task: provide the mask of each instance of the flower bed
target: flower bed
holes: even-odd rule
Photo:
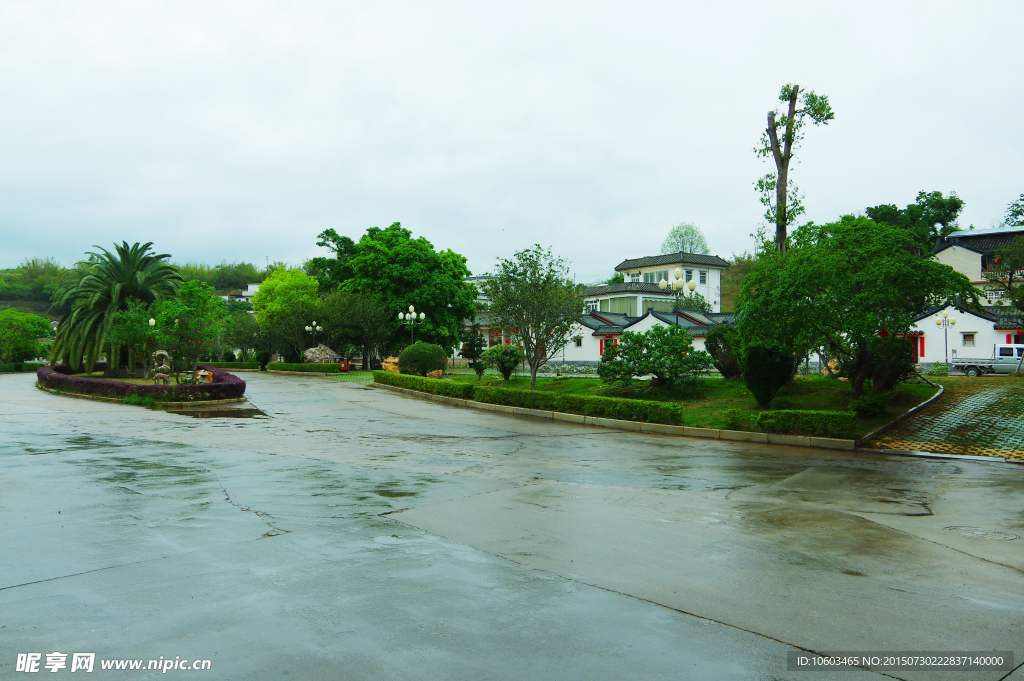
[[[175,402],[216,400],[243,397],[246,385],[245,381],[221,369],[207,365],[201,364],[197,366],[213,374],[213,383],[189,385],[154,385],[136,384],[112,380],[82,377],[70,374],[70,369],[62,364],[56,367],[44,366],[37,370],[37,380],[44,387],[54,390],[111,397],[151,397],[158,401],[166,401]]]

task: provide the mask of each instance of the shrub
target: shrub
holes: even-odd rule
[[[272,353],[266,350],[262,350],[255,353],[255,358],[259,365],[260,369],[266,370],[269,362],[272,357]]]
[[[229,351],[224,352],[221,360],[225,363],[232,363],[236,361],[236,357],[233,351],[227,350]]]
[[[507,344],[499,344],[491,347],[482,353],[481,358],[486,365],[495,368],[507,382],[512,375],[523,361],[525,356],[521,348]]]
[[[443,371],[447,366],[446,352],[439,346],[428,343],[418,342],[405,348],[399,356],[398,364],[401,374],[408,374],[420,376],[425,376],[430,373],[439,370]]]
[[[700,384],[703,380],[702,375],[712,367],[712,358],[708,353],[693,349],[693,335],[678,327],[655,326],[643,333],[624,331],[617,344],[608,343],[598,368],[599,377],[607,381],[621,381],[627,385],[637,376],[652,374],[657,379],[654,384],[660,384],[670,388],[678,386]]]
[[[244,396],[246,382],[238,377],[210,365],[199,365],[199,368],[209,371],[213,376],[213,383],[188,385],[160,385],[138,384],[70,375],[70,369],[65,365],[57,365],[56,367],[44,366],[37,370],[37,379],[40,384],[49,389],[77,393],[126,398],[131,395],[142,397],[151,397],[157,401],[195,401],[237,398]]]
[[[856,425],[856,414],[852,412],[829,411],[781,410],[758,413],[754,420],[759,429],[765,432],[795,434],[837,438],[848,438],[853,436]]]
[[[207,365],[223,369],[239,369],[258,370],[260,367],[259,363],[255,361],[250,361],[248,362],[208,362]]]
[[[715,367],[725,379],[738,378],[742,375],[740,363],[742,341],[738,330],[734,327],[720,325],[710,328],[705,338],[705,348],[712,358]]]
[[[937,362],[932,364],[928,367],[927,376],[945,377],[949,376],[950,365],[945,363]]]
[[[615,419],[674,424],[682,423],[680,406],[671,403],[620,398],[566,394],[499,387],[483,386],[444,380],[437,380],[408,375],[398,375],[383,371],[373,371],[374,382],[436,394],[502,405]]]
[[[777,392],[792,379],[796,369],[796,364],[791,351],[775,341],[761,341],[749,344],[746,349],[743,368],[743,378],[748,389],[762,407],[767,407]]]
[[[474,391],[474,385],[439,379],[434,379],[404,374],[396,374],[392,372],[378,370],[373,372],[374,382],[430,393],[463,399],[473,399]]]
[[[889,395],[881,393],[866,393],[860,398],[850,402],[851,409],[860,417],[872,417],[883,416],[888,413],[888,409]]]
[[[294,363],[276,362],[267,364],[267,370],[280,371],[307,372],[308,373],[340,373],[340,365],[333,363]]]

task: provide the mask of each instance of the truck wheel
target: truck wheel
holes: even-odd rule
[[[976,377],[980,376],[980,372],[978,368],[972,367],[965,370],[965,375],[969,377]]]

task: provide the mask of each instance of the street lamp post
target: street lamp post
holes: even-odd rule
[[[955,326],[956,322],[956,318],[950,318],[948,312],[943,312],[942,317],[934,319],[937,326],[943,328],[945,337],[945,363],[949,364],[948,334],[949,327]]]
[[[306,331],[312,333],[313,339],[313,346],[316,347],[316,334],[324,329],[317,324],[314,320],[310,325],[304,327]]]
[[[414,329],[417,324],[421,324],[425,322],[426,315],[422,312],[417,315],[414,306],[410,305],[407,313],[398,312],[398,318],[400,323],[404,323],[410,327],[410,344],[414,344]]]

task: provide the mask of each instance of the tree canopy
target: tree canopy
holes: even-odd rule
[[[537,370],[548,358],[553,356],[569,342],[571,332],[584,310],[583,286],[577,285],[569,278],[568,263],[563,259],[552,254],[550,249],[542,249],[539,244],[515,253],[511,259],[500,259],[491,277],[483,286],[484,292],[491,301],[492,324],[510,330],[514,343],[523,349],[531,374],[530,390],[535,388]]]
[[[0,309],[0,365],[23,360],[27,357],[34,358],[38,355],[40,347],[39,340],[50,336],[51,327],[47,320],[34,314],[23,312],[10,308]]]
[[[87,367],[91,367],[101,353],[113,316],[117,311],[126,309],[129,300],[151,303],[173,298],[182,277],[166,260],[170,254],[156,254],[151,251],[151,243],[129,245],[123,241],[112,253],[97,246],[99,252],[89,252],[89,259],[78,263],[52,295],[55,305],[70,305],[70,310],[61,317],[51,355],[51,362],[62,361],[77,369],[84,359]]]
[[[276,270],[263,282],[253,298],[252,302],[259,324],[265,328],[269,328],[277,324],[279,320],[299,308],[315,305],[318,298],[318,281],[301,270],[280,268]]]
[[[920,190],[915,202],[902,209],[893,204],[886,204],[865,208],[866,215],[877,223],[887,224],[907,230],[918,243],[922,252],[930,252],[938,242],[951,234],[960,230],[957,220],[964,207],[964,201],[953,192],[946,196],[937,190],[929,193]]]
[[[376,296],[391,320],[392,341],[399,342],[404,331],[396,321],[398,313],[407,310],[410,305],[427,316],[424,322],[417,330],[417,337],[450,348],[457,344],[463,321],[475,315],[475,293],[464,279],[470,275],[465,257],[450,250],[436,251],[430,241],[423,237],[414,238],[411,231],[396,222],[386,228],[372,227],[356,242],[329,229],[319,235],[318,245],[334,250],[335,258],[315,258],[309,261],[321,284],[345,292]]]
[[[661,248],[662,254],[681,253],[707,254],[709,250],[706,238],[702,230],[695,224],[688,222],[683,222],[671,228]]]
[[[774,339],[801,356],[815,349],[840,360],[857,398],[861,395],[866,380],[872,379],[875,391],[889,384],[887,370],[902,349],[897,339],[910,331],[916,317],[951,300],[966,308],[979,308],[977,291],[966,277],[931,257],[917,255],[918,242],[910,231],[861,217],[846,216],[837,222],[821,225],[810,223],[795,230],[791,247],[787,253],[764,252],[744,280],[740,300],[739,327],[745,343]]]

